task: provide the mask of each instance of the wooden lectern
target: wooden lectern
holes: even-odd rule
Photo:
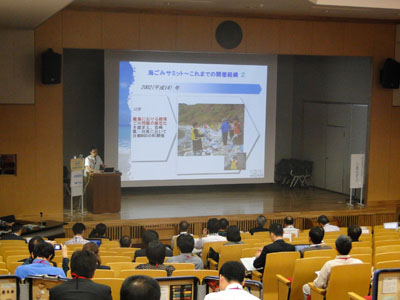
[[[95,214],[104,213],[115,213],[120,211],[121,203],[121,173],[117,172],[111,173],[94,173],[89,175],[90,177],[89,182],[86,193],[87,205],[88,211]]]

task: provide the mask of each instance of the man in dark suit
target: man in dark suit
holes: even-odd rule
[[[146,255],[146,249],[150,242],[154,241],[155,240],[159,240],[159,236],[157,232],[153,230],[148,230],[143,233],[142,240],[145,246],[145,248],[135,251],[133,262],[135,261],[137,257],[145,257]],[[165,248],[165,257],[166,255],[168,257],[173,256],[172,250],[170,248],[166,247]]]
[[[268,231],[268,229],[264,227],[267,221],[267,220],[264,215],[259,215],[256,220],[257,224],[257,227],[254,228],[249,230],[252,236],[255,232],[261,232]]]
[[[322,244],[323,239],[324,235],[324,229],[321,227],[317,226],[312,228],[311,228],[309,232],[309,237],[310,247],[304,248],[300,251],[301,257],[304,257],[304,252],[308,251],[321,250],[332,249],[330,246]]]
[[[71,261],[71,274],[73,279],[50,289],[50,300],[74,300],[78,299],[87,300],[112,300],[111,292],[111,288],[108,286],[96,283],[91,280],[94,275],[96,269],[97,259],[95,254],[89,251],[83,250],[79,251],[75,251],[72,256]]]
[[[21,236],[23,227],[22,224],[18,223],[14,223],[11,227],[11,233],[8,233],[1,236],[1,239],[4,240],[26,240],[22,237]]]
[[[283,240],[283,228],[281,224],[275,223],[271,225],[269,230],[270,232],[270,237],[273,243],[266,245],[263,249],[259,249],[256,254],[256,258],[254,261],[253,266],[256,268],[264,268],[267,254],[270,253],[280,252],[295,251],[295,247],[287,243]],[[264,269],[261,269],[260,272],[264,273]]]

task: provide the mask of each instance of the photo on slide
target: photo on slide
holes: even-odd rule
[[[245,108],[244,104],[197,104],[191,105],[183,103],[179,103],[178,120],[178,156],[231,156],[236,153],[243,153],[244,135],[244,114]]]
[[[246,170],[246,153],[232,153],[233,152],[230,153],[224,157],[224,170]]]

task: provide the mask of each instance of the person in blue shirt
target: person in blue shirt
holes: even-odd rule
[[[33,252],[34,256],[34,261],[30,264],[18,266],[14,274],[21,279],[23,279],[28,276],[37,275],[43,275],[58,276],[64,279],[66,276],[63,270],[59,268],[52,266],[49,261],[54,257],[54,249],[52,244],[45,242],[41,242],[43,243],[38,243],[35,247]]]
[[[221,128],[223,143],[223,145],[227,145],[228,135],[230,126],[229,125],[228,121],[225,119],[222,121]]]

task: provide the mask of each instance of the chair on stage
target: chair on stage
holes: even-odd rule
[[[259,271],[252,271],[252,279],[260,281],[262,276],[262,280],[264,293],[263,299],[278,300],[278,287],[276,275],[279,274],[282,276],[287,278],[293,275],[294,268],[296,260],[300,258],[300,252],[279,252],[277,253],[269,253],[266,257],[266,259],[263,276]]]
[[[353,292],[359,295],[368,295],[371,276],[371,264],[366,263],[361,264],[341,265],[332,267],[327,289],[318,288],[313,285],[313,283],[309,283],[311,290],[311,300],[331,300],[346,299],[349,292]]]
[[[314,280],[316,277],[315,271],[320,271],[322,267],[327,261],[331,259],[330,257],[314,257],[310,258],[297,259],[295,263],[293,275],[286,277],[279,274],[276,275],[278,282],[278,300],[303,300],[304,297],[302,289],[303,285],[309,282]]]

